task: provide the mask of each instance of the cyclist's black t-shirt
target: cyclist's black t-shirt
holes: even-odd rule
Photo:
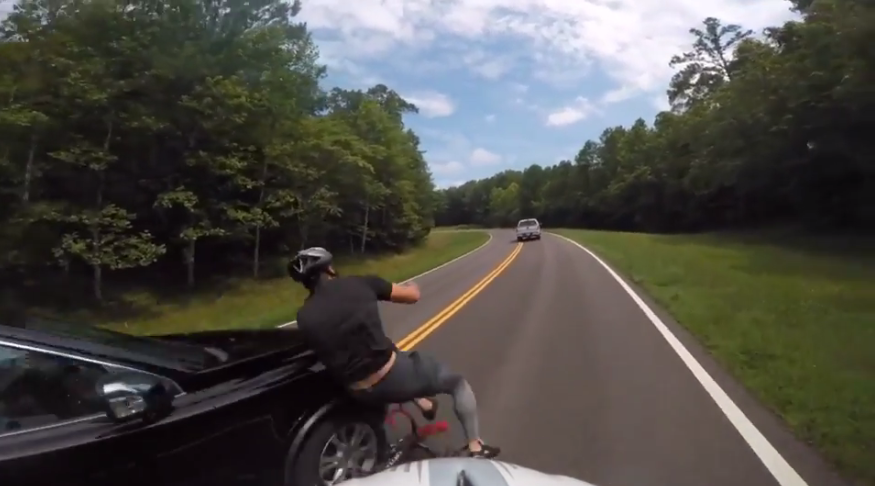
[[[384,332],[378,308],[378,300],[389,300],[392,288],[391,283],[377,276],[348,276],[331,279],[321,282],[312,296],[307,299],[297,314],[297,325],[308,344],[330,372],[347,385],[364,379],[380,370],[389,360],[396,347]]]

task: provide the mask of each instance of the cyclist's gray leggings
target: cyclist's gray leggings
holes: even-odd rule
[[[445,366],[427,355],[423,355],[416,351],[409,352],[397,351],[397,358],[391,370],[375,385],[369,389],[352,391],[353,397],[366,403],[379,404],[400,404],[419,398],[426,398],[441,394],[452,395],[456,414],[461,423],[468,441],[480,438],[475,396],[468,382],[460,375],[452,372]]]

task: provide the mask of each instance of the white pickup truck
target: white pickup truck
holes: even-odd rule
[[[537,219],[532,218],[530,219],[524,219],[519,221],[516,228],[516,235],[517,241],[531,240],[532,239],[540,240],[541,236],[541,228]]]

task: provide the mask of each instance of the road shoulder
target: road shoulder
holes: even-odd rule
[[[754,450],[782,486],[801,486],[806,484],[822,486],[848,486],[847,482],[814,449],[798,440],[789,429],[782,419],[757,400],[747,389],[729,374],[690,332],[677,322],[671,314],[654,301],[645,290],[615,269],[606,261],[576,241],[563,235],[550,232],[551,237],[561,240],[566,244],[573,245],[596,260],[641,301],[640,305],[644,307],[653,315],[648,317],[655,326],[654,319],[665,326],[666,330],[702,369],[707,375],[704,382],[712,381],[725,395],[732,405],[723,402],[722,407],[737,408],[740,415],[733,417],[741,422],[732,423],[749,444],[754,441]],[[752,428],[743,423],[749,420]],[[634,305],[630,296],[630,305]]]

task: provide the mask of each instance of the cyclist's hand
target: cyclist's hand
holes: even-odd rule
[[[393,302],[398,303],[412,304],[417,302],[420,297],[420,293],[419,286],[414,282],[409,282],[405,284],[393,284],[391,296],[390,300]]]

